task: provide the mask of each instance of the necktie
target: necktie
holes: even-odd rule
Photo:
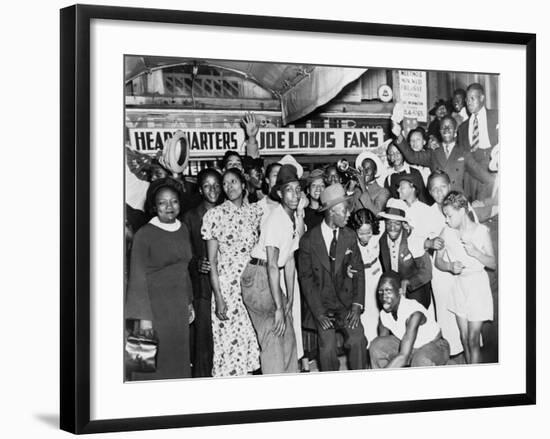
[[[334,278],[335,272],[335,261],[336,257],[337,237],[337,229],[333,229],[333,238],[330,244],[329,256],[330,262],[331,273]]]
[[[449,145],[445,144],[444,146],[444,150],[447,160],[449,156]]]
[[[478,149],[479,145],[479,130],[478,119],[477,114],[474,114],[473,129],[471,145],[471,150],[474,151]]]

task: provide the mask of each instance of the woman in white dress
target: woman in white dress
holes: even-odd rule
[[[475,222],[467,199],[464,194],[452,190],[445,198],[443,202],[443,211],[447,225],[440,236],[445,241],[445,248],[437,252],[435,264],[440,270],[449,272],[455,275],[456,283],[449,308],[456,316],[462,342],[467,363],[481,363],[480,337],[481,329],[484,322],[493,320],[493,302],[488,275],[484,268],[495,270],[496,266],[496,260],[488,228]]]
[[[369,344],[378,336],[377,331],[379,316],[379,310],[376,292],[379,280],[382,273],[382,268],[379,259],[379,239],[381,235],[380,222],[370,210],[362,208],[353,213],[351,223],[352,228],[355,230],[364,265],[365,273],[365,306],[364,311],[361,315],[361,322],[365,330],[365,336]],[[384,224],[382,221],[382,228]]]

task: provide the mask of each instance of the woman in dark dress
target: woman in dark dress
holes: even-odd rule
[[[153,202],[155,216],[135,234],[132,250],[125,314],[126,319],[138,320],[139,331],[155,331],[159,342],[156,372],[150,373],[132,373],[132,380],[167,379],[190,377],[189,325],[194,313],[192,306],[192,290],[188,267],[192,254],[187,227],[177,219],[181,209],[181,201],[179,191],[170,178],[161,180],[148,194]]]
[[[213,342],[211,313],[212,287],[210,281],[210,265],[207,252],[206,243],[202,238],[201,231],[204,216],[206,212],[218,205],[222,196],[222,186],[221,175],[214,168],[207,168],[198,173],[197,180],[199,191],[203,200],[198,206],[185,213],[182,220],[189,229],[193,255],[189,269],[193,286],[193,304],[195,312],[195,319],[191,328],[191,353],[193,368],[193,377],[211,377],[213,364]]]

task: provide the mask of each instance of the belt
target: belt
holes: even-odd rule
[[[263,266],[267,266],[267,261],[265,260],[260,259],[256,258],[251,258],[250,263],[250,264],[255,265]]]

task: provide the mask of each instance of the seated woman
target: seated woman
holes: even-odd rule
[[[193,315],[191,282],[188,268],[192,256],[188,228],[177,219],[180,212],[180,193],[174,179],[159,179],[148,194],[155,216],[135,234],[131,255],[131,261],[125,311],[125,318],[138,321],[139,330],[147,332],[154,330],[158,337],[159,344],[156,373],[133,373],[132,380],[184,378],[191,376],[189,338],[189,325]]]

